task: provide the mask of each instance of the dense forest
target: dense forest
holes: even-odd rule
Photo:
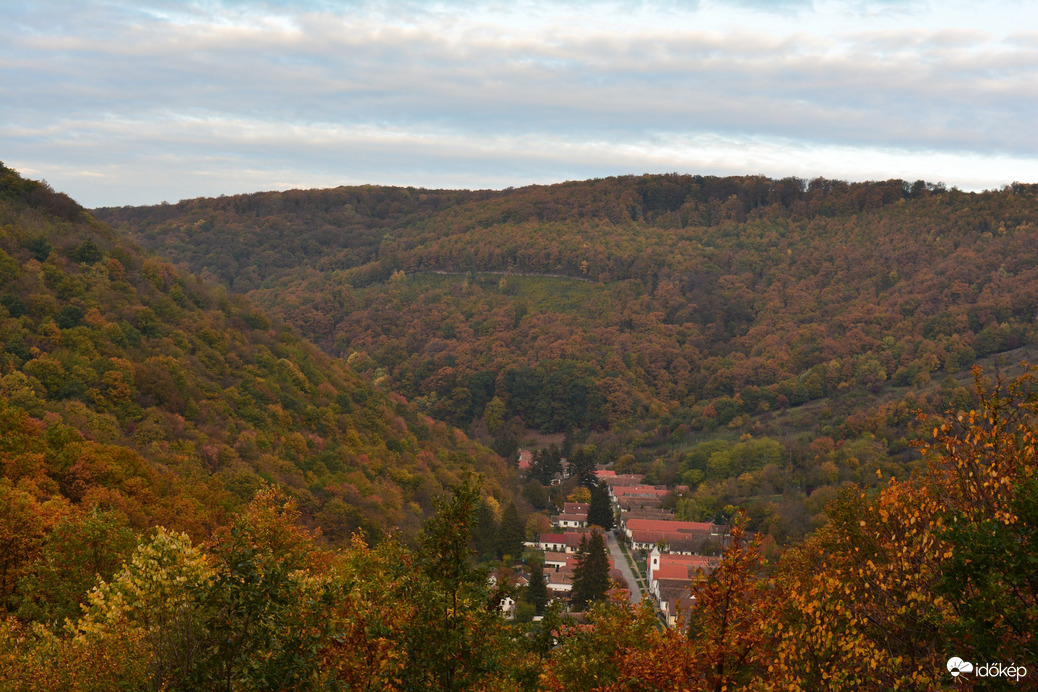
[[[61,523],[42,540],[26,528],[41,514],[19,502],[6,511],[4,545],[23,550],[35,540],[36,557],[18,583],[23,606],[0,621],[0,680],[7,689],[46,690],[264,689],[649,691],[710,690],[840,690],[939,689],[954,684],[948,666],[960,660],[1000,671],[986,680],[966,675],[955,682],[994,689],[1013,688],[1032,677],[1038,631],[1036,421],[1038,397],[1034,369],[1012,382],[977,379],[978,408],[937,421],[928,441],[919,443],[926,471],[909,481],[888,479],[877,493],[863,493],[849,484],[827,508],[831,521],[773,565],[762,558],[759,539],[748,536],[738,515],[731,526],[729,545],[714,573],[692,585],[693,604],[677,628],[660,628],[649,604],[630,606],[619,591],[590,605],[579,621],[550,605],[541,621],[506,620],[497,609],[502,596],[531,597],[500,569],[494,582],[471,560],[481,488],[468,476],[438,501],[438,513],[426,522],[414,551],[391,539],[371,548],[359,536],[347,548],[327,549],[303,526],[295,502],[267,485],[204,543],[161,527],[135,538],[107,509]],[[101,580],[73,582],[59,565],[102,574]],[[85,604],[78,616],[69,611],[77,590]]]
[[[200,539],[252,498],[263,481],[290,489],[310,527],[321,526],[326,540],[343,543],[358,529],[373,539],[394,528],[413,538],[438,497],[466,471],[480,471],[492,480],[487,492],[505,500],[508,469],[496,455],[408,405],[400,397],[378,389],[238,297],[144,253],[61,194],[0,167],[0,417],[4,421],[0,450],[8,501],[48,507],[50,528],[71,512],[103,506],[118,510],[135,529],[158,523]],[[9,575],[18,572],[17,560],[4,568]],[[10,588],[0,587],[0,600],[10,597]]]
[[[754,528],[764,528],[782,543],[825,521],[822,509],[845,481],[874,486],[876,468],[904,477],[919,460],[908,441],[921,434],[916,415],[973,406],[968,370],[975,362],[1016,364],[1035,355],[1038,278],[1036,188],[1022,184],[977,195],[922,182],[878,182],[657,175],[606,179],[501,191],[465,192],[373,187],[254,194],[143,208],[101,209],[95,213],[164,257],[240,292],[381,387],[397,392],[429,416],[452,423],[505,455],[532,431],[567,434],[568,445],[591,445],[599,461],[650,474],[650,481],[688,484],[691,492],[673,500],[686,518],[705,519],[736,505],[749,507]]]
[[[0,688],[19,690],[687,690],[935,689],[952,684],[949,657],[1013,670],[985,683],[996,689],[1033,674],[1038,628],[1038,369],[1024,365],[983,372],[976,361],[1019,361],[1035,344],[1034,189],[1024,186],[977,195],[920,184],[650,176],[493,192],[441,192],[368,187],[190,201],[156,208],[86,211],[66,196],[0,165]],[[545,603],[533,588],[539,562],[514,559],[553,497],[473,437],[506,451],[548,433],[565,433],[547,457],[578,471],[563,486],[593,499],[590,473],[598,463],[687,487],[664,501],[682,518],[712,518],[728,528],[718,567],[691,586],[694,601],[677,628],[661,628],[650,606],[630,606],[621,587],[595,592],[579,615]],[[514,620],[499,611],[505,597],[518,602]],[[123,230],[167,259],[134,246]]]

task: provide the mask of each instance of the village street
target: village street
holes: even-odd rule
[[[612,531],[606,531],[605,534],[609,549],[614,559],[614,566],[622,572],[624,578],[628,583],[630,591],[629,598],[631,603],[636,604],[640,603],[642,598],[642,593],[634,574],[631,570],[623,553],[619,547],[614,534]]]

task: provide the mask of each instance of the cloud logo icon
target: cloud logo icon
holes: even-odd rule
[[[962,673],[966,673],[973,672],[973,664],[958,657],[952,657],[947,662],[946,667],[952,676],[956,677]]]

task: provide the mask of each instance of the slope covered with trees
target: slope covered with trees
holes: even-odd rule
[[[917,457],[910,447],[917,413],[970,407],[969,366],[1005,354],[1011,364],[1034,355],[1038,304],[1038,190],[1026,184],[978,194],[901,181],[849,184],[840,181],[659,175],[605,179],[493,192],[460,192],[370,187],[260,194],[95,212],[167,258],[223,280],[377,383],[400,393],[430,416],[467,428],[470,434],[507,453],[526,428],[569,433],[572,440],[594,444],[594,459],[649,473],[652,480],[690,485],[691,493],[674,501],[687,519],[715,516],[729,505],[749,505],[755,528],[764,526],[780,540],[805,533],[844,481],[875,485],[874,468],[903,476]]]
[[[507,476],[501,459],[449,427],[417,412],[398,396],[377,389],[338,360],[330,358],[239,297],[141,251],[63,195],[0,166],[0,446],[1,492],[26,513],[19,520],[35,527],[0,569],[4,598],[66,517],[95,511],[114,545],[123,545],[122,526],[139,530],[158,523],[202,539],[219,526],[266,481],[291,490],[307,523],[323,527],[325,539],[342,543],[357,529],[375,537],[394,527],[413,537],[443,490],[473,468],[489,475],[488,493],[506,498],[497,480]]]
[[[764,691],[942,689],[955,684],[1013,690],[1031,683],[1038,636],[1038,584],[1035,579],[1038,497],[1036,454],[1038,400],[1033,370],[1011,383],[978,379],[978,408],[941,418],[921,448],[926,470],[912,479],[886,480],[881,491],[867,494],[849,486],[830,507],[831,523],[771,566],[762,557],[760,544],[737,518],[718,568],[690,588],[694,599],[679,628],[660,629],[649,605],[631,606],[620,596],[592,607],[583,622],[573,622],[551,604],[540,623],[507,622],[496,607],[509,588],[474,565],[469,541],[478,521],[479,489],[468,477],[438,503],[438,514],[427,522],[414,551],[390,540],[373,549],[359,539],[339,550],[326,550],[300,525],[298,509],[284,494],[266,486],[231,519],[231,527],[202,545],[179,533],[161,530],[139,542],[122,566],[90,591],[82,615],[53,630],[9,616],[0,619],[0,683],[14,689],[210,689],[549,690],[564,692],[643,690],[740,689]],[[953,656],[975,664],[974,672],[954,679],[945,664]],[[977,677],[981,665],[1001,663],[995,676]]]

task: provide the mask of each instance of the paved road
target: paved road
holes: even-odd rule
[[[606,536],[607,544],[614,559],[614,565],[621,571],[629,586],[630,594],[629,593],[630,602],[634,604],[640,603],[642,599],[642,593],[634,574],[630,568],[624,555],[619,548],[616,538],[612,531],[607,531]]]

